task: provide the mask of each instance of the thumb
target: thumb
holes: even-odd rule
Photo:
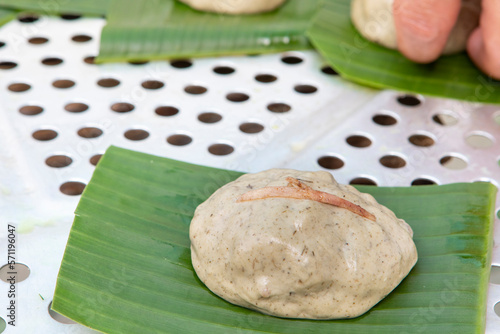
[[[440,55],[447,41],[449,34],[453,27],[457,19],[461,6],[461,0],[394,0],[393,8],[394,18],[396,28],[398,48],[402,54],[412,61],[423,63],[431,62],[437,59]]]
[[[480,21],[480,26],[473,32],[469,38],[467,48],[470,57],[477,66],[486,74],[496,79],[500,79],[500,1],[496,0],[482,0],[482,11]]]

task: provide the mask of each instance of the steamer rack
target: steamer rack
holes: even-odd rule
[[[274,167],[329,171],[342,183],[402,186],[484,181],[500,185],[500,106],[488,105],[368,89],[343,80],[314,51],[290,52],[281,54],[96,65],[93,61],[98,52],[100,31],[105,23],[103,19],[72,16],[44,17],[15,20],[0,28],[0,208],[0,249],[6,249],[7,224],[16,226],[19,281],[17,288],[18,321],[16,327],[6,326],[3,311],[0,328],[7,333],[89,333],[95,332],[49,310],[58,271],[81,191],[89,180],[99,158],[110,144],[197,164],[248,172],[254,172]],[[488,292],[486,334],[500,333],[500,233],[498,214],[500,204],[497,200],[492,271]],[[8,284],[0,281],[0,301],[7,297]],[[4,265],[0,271],[0,278],[5,281],[7,269]]]

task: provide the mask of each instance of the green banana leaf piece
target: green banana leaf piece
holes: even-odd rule
[[[361,36],[352,24],[350,18],[350,0],[325,0],[307,33],[313,46],[324,56],[329,64],[344,77],[361,84],[379,88],[387,88],[435,96],[445,97],[484,103],[500,103],[500,81],[494,80],[481,73],[470,60],[465,52],[450,56],[444,56],[433,63],[425,65],[413,63],[405,58],[397,51],[388,49],[368,41]]]
[[[82,14],[99,16],[107,14],[107,10],[110,0],[0,0],[0,6],[20,10],[36,12],[44,15],[53,14]]]
[[[312,48],[305,34],[307,28],[318,7],[319,0],[289,0],[277,10],[265,14],[231,16],[197,11],[178,1],[172,0],[153,1],[119,0],[112,0],[107,23],[102,32],[100,50],[96,62],[123,61],[194,57],[277,52]]]
[[[197,277],[191,265],[188,229],[194,209],[219,187],[242,174],[236,172],[205,167],[112,147],[103,156],[81,198],[61,266],[52,306],[54,310],[82,324],[106,333],[392,333],[484,333],[485,307],[491,255],[493,210],[496,188],[488,183],[478,183],[398,188],[359,187],[361,191],[369,192],[412,226],[419,255],[419,261],[405,280],[387,297],[366,314],[355,319],[324,321],[285,319],[264,315],[229,303],[211,293]]]
[[[0,8],[0,26],[8,22],[16,17],[17,13],[17,11],[12,10],[5,8]]]

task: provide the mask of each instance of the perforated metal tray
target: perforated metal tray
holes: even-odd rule
[[[92,56],[97,55],[99,34],[104,20],[83,18],[70,20],[43,17],[33,22],[10,22],[0,32],[0,86],[0,210],[1,214],[0,249],[5,249],[6,224],[14,224],[18,231],[17,259],[30,269],[29,277],[18,285],[18,321],[16,327],[7,326],[6,333],[87,333],[93,331],[79,325],[61,323],[61,318],[48,313],[58,270],[81,190],[90,178],[98,157],[111,144],[158,155],[209,166],[252,172],[274,167],[286,167],[309,170],[328,169],[342,183],[370,183],[382,186],[403,186],[437,183],[488,181],[498,185],[500,181],[500,107],[418,96],[409,96],[393,91],[375,91],[346,82],[334,74],[315,52],[294,52],[273,55],[153,62],[142,64],[92,64]],[[488,299],[487,334],[500,332],[500,230],[497,218],[492,273]],[[0,284],[0,302],[7,297],[7,284]]]

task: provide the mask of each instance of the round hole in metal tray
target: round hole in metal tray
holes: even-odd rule
[[[171,135],[167,138],[167,142],[172,145],[177,146],[184,146],[189,144],[192,142],[192,138],[190,136],[182,134],[174,134],[176,135]]]
[[[69,181],[62,184],[61,184],[60,188],[60,192],[66,195],[70,196],[74,196],[81,195],[83,192],[86,185],[84,183],[77,181]]]
[[[493,115],[493,120],[494,120],[496,124],[500,125],[500,110],[496,112]]]
[[[351,185],[362,185],[377,186],[377,183],[373,180],[367,177],[357,177],[352,179],[351,179],[349,183]]]
[[[6,44],[5,42],[0,41],[0,48],[4,47]]]
[[[468,145],[474,148],[483,149],[489,148],[493,146],[494,144],[494,138],[491,134],[484,132],[473,132],[467,136],[465,140]]]
[[[239,127],[240,131],[241,131],[248,134],[255,134],[260,132],[264,130],[264,126],[258,123],[252,122],[248,122],[241,124]]]
[[[379,162],[384,166],[388,168],[396,169],[405,167],[406,165],[406,160],[401,157],[396,155],[392,155],[391,154],[383,156],[379,160]]]
[[[497,316],[500,317],[500,302],[497,302],[494,306],[494,311]]]
[[[311,94],[317,92],[317,87],[311,85],[301,84],[300,85],[296,85],[294,88],[295,91],[302,94]]]
[[[35,131],[32,133],[32,137],[37,140],[42,141],[49,141],[55,139],[58,135],[59,134],[55,131],[50,129],[42,129]]]
[[[55,88],[64,89],[73,87],[75,84],[75,82],[71,80],[67,79],[62,79],[58,80],[55,80],[52,84]]]
[[[36,36],[38,37],[33,37],[28,39],[28,42],[31,44],[38,45],[47,43],[49,40],[47,38],[43,37]]]
[[[144,65],[149,63],[149,61],[147,60],[143,60],[137,59],[139,60],[132,60],[128,61],[128,64],[136,66]]]
[[[408,139],[410,143],[416,146],[421,147],[429,147],[435,144],[435,140],[430,137],[426,135],[422,134],[417,134],[410,136]]]
[[[213,72],[218,73],[216,74],[226,75],[231,74],[235,72],[235,69],[231,67],[227,66],[218,66],[213,68]]]
[[[288,112],[291,110],[291,106],[287,105],[289,104],[281,103],[272,103],[267,106],[267,108],[268,110],[275,113],[283,113]]]
[[[182,69],[188,68],[192,66],[193,65],[192,61],[191,61],[187,59],[177,59],[179,60],[174,60],[170,61],[170,65],[175,68]]]
[[[142,82],[141,85],[144,88],[150,90],[155,90],[163,88],[165,85],[163,82],[155,80],[149,80]]]
[[[64,62],[63,61],[61,58],[53,57],[49,57],[42,59],[41,63],[47,66],[55,66],[60,64]]]
[[[78,13],[64,13],[60,15],[61,19],[71,21],[79,19],[83,16],[82,15]]]
[[[17,19],[19,22],[26,23],[32,23],[38,21],[40,17],[37,14],[33,13],[22,13],[18,15]]]
[[[369,147],[372,143],[372,142],[368,137],[361,135],[352,135],[346,138],[346,142],[351,146],[359,148],[364,148]]]
[[[228,155],[234,152],[234,148],[231,145],[220,143],[216,144],[214,144],[209,146],[208,149],[209,153],[214,154],[212,155],[223,156]]]
[[[269,74],[260,74],[255,76],[255,80],[262,83],[269,83],[273,82],[277,80],[277,77],[273,75]]]
[[[53,301],[51,301],[48,306],[48,311],[51,318],[60,323],[67,324],[76,324],[76,322],[56,312],[51,308],[52,302]]]
[[[222,116],[220,114],[213,112],[205,112],[198,115],[198,119],[199,121],[204,123],[211,124],[216,123],[222,120]]]
[[[30,276],[31,272],[30,268],[26,265],[22,263],[16,263],[14,264],[7,264],[3,265],[0,269],[0,278],[3,282],[10,283],[9,279],[14,276],[16,284],[25,280]]]
[[[406,94],[397,97],[397,101],[399,104],[411,107],[415,107],[421,104],[422,103],[420,99],[417,97],[413,95]]]
[[[411,186],[417,186],[432,185],[436,185],[437,183],[433,180],[426,178],[422,178],[424,177],[415,179],[411,182]]]
[[[8,90],[12,91],[13,92],[24,92],[30,89],[32,87],[28,84],[24,83],[13,83],[8,86]]]
[[[326,74],[329,75],[338,75],[338,72],[333,69],[333,68],[329,66],[325,66],[321,68],[321,71]]]
[[[118,86],[120,83],[120,81],[116,79],[112,78],[104,78],[97,81],[97,85],[104,88],[110,88]]]
[[[120,103],[115,103],[111,106],[111,110],[112,110],[118,113],[122,113],[131,112],[135,108],[133,104],[122,102]]]
[[[155,113],[160,116],[164,116],[168,117],[169,116],[173,116],[179,113],[179,109],[175,107],[171,106],[160,106],[155,109]]]
[[[61,168],[69,166],[73,161],[69,156],[63,155],[55,155],[48,157],[45,161],[46,165],[50,167],[57,168]]]
[[[234,102],[243,102],[247,101],[250,98],[248,94],[235,92],[234,93],[230,93],[226,95],[226,97],[229,101]]]
[[[26,105],[28,106],[24,106],[19,109],[19,112],[24,115],[31,116],[37,115],[43,112],[44,110],[42,107],[34,105]]]
[[[96,154],[92,156],[89,160],[89,161],[92,165],[96,166],[98,162],[99,162],[102,157],[102,154]]]
[[[5,70],[11,69],[16,67],[17,65],[17,63],[10,61],[3,61],[1,62],[0,63],[0,69]]]
[[[439,161],[442,166],[448,169],[453,170],[461,170],[466,168],[468,164],[467,163],[466,159],[460,156],[454,154],[450,154],[443,157]]]
[[[92,38],[92,37],[87,35],[81,34],[80,35],[76,35],[71,38],[73,42],[82,43],[87,42],[93,39]]]
[[[86,111],[90,107],[86,104],[82,103],[68,103],[64,108],[66,111],[74,113],[78,113]]]
[[[436,123],[443,126],[450,126],[454,125],[458,123],[458,116],[454,113],[450,111],[445,111],[440,113],[432,115],[432,120]]]
[[[394,117],[390,115],[386,114],[377,114],[372,117],[373,122],[379,125],[386,126],[391,126],[397,124],[397,119]]]
[[[281,58],[281,61],[284,63],[291,65],[299,64],[303,62],[303,59],[299,57],[295,56],[285,56]]]
[[[124,137],[130,140],[135,141],[140,141],[145,139],[149,137],[150,133],[146,131],[141,129],[129,129],[131,130],[127,130],[124,134]]]
[[[326,169],[334,170],[342,168],[344,165],[344,161],[338,157],[329,155],[330,156],[323,156],[318,159],[317,162],[320,166]]]
[[[84,58],[83,61],[88,64],[95,64],[95,58],[97,57],[93,56],[88,56]]]
[[[83,127],[78,130],[77,133],[80,137],[89,139],[94,138],[100,137],[103,133],[104,132],[100,129],[95,127]]]
[[[203,94],[207,92],[207,88],[197,85],[189,85],[184,88],[184,91],[189,94],[195,95],[199,95]]]

